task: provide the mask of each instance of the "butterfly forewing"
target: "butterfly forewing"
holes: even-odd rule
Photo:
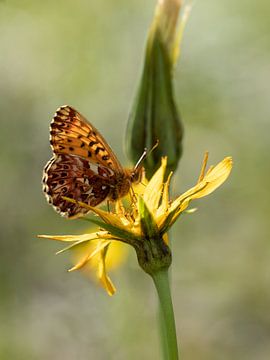
[[[78,112],[70,106],[62,106],[57,111],[52,121],[50,134],[51,134],[50,142],[54,153],[57,154],[66,154],[79,156],[89,160],[89,161],[103,165],[111,168],[116,172],[124,173],[122,167],[118,161],[112,150],[100,133]]]

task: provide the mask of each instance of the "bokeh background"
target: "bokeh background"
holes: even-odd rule
[[[158,328],[156,317],[157,303],[151,280],[138,268],[135,255],[131,250],[125,266],[111,274],[119,292],[111,298],[87,278],[78,273],[66,273],[70,263],[69,255],[53,256],[61,245],[36,238],[37,233],[82,233],[87,230],[84,222],[63,220],[47,204],[41,190],[42,167],[51,156],[48,126],[57,106],[71,104],[88,117],[103,134],[124,164],[128,162],[123,151],[124,128],[142,67],[142,57],[147,29],[152,17],[155,0],[92,0],[66,1],[2,0],[0,4],[0,98],[1,120],[0,140],[1,178],[0,208],[1,216],[0,269],[0,360],[12,360],[159,359]],[[176,70],[175,92],[185,126],[184,155],[174,180],[174,193],[186,190],[196,182],[204,150],[210,150],[210,163],[216,163],[228,154],[234,157],[234,168],[230,179],[214,194],[196,203],[198,210],[194,215],[182,217],[173,230],[173,249],[172,286],[177,325],[183,358],[187,360],[270,359],[270,354],[269,187],[270,165],[269,159],[270,77],[270,3],[265,0],[214,1],[216,0],[195,1],[185,33],[180,62]]]

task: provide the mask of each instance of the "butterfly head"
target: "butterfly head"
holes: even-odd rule
[[[144,151],[140,158],[137,162],[133,169],[131,170],[130,171],[129,177],[130,177],[132,183],[139,183],[143,177],[144,169],[142,165],[143,162],[147,154],[147,149],[144,149]]]
[[[130,177],[132,182],[136,183],[140,182],[143,176],[145,170],[144,169],[142,165],[145,159],[158,145],[159,141],[157,140],[154,146],[148,152],[147,148],[145,148],[141,156],[137,162],[135,166],[131,172]]]

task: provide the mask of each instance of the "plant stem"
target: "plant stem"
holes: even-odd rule
[[[164,360],[179,360],[178,353],[177,339],[176,332],[174,315],[168,274],[168,269],[163,269],[151,275],[153,279],[158,294],[160,311],[161,331],[163,354]]]
[[[164,316],[160,306],[159,307],[159,311],[158,315],[159,319],[160,331],[161,348],[163,359],[167,359],[169,358],[168,351],[168,347],[166,331],[164,322],[163,317]]]

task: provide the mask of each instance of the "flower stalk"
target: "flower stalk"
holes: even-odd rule
[[[173,307],[170,286],[169,282],[168,269],[165,268],[152,274],[152,278],[154,282],[157,292],[159,300],[160,314],[160,320],[161,334],[163,338],[161,343],[163,347],[162,351],[163,351],[164,360],[178,360],[178,349],[175,323]]]

